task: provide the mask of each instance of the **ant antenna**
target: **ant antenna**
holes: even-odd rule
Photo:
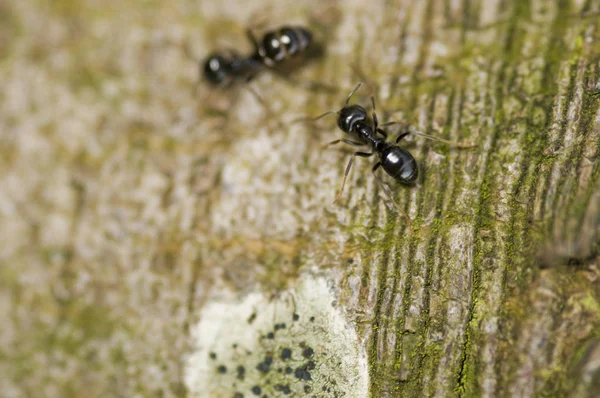
[[[302,81],[295,78],[283,69],[282,69],[275,65],[264,64],[264,66],[276,73],[278,77],[282,78],[292,84],[300,86],[309,91],[316,91],[321,90],[330,93],[337,93],[338,89],[334,86],[322,82],[312,81]]]
[[[329,111],[320,115],[313,119],[311,120],[315,121],[320,120],[322,118],[331,114],[337,114],[340,112],[336,111]]]
[[[295,119],[291,122],[292,124],[296,123],[307,122],[314,122],[332,114],[339,114],[339,112],[337,111],[328,111],[314,118],[308,117],[303,117]]]
[[[346,106],[349,102],[351,98],[357,91],[361,86],[362,84],[362,82],[359,82],[355,88],[352,91],[347,98],[347,99],[345,103]]]

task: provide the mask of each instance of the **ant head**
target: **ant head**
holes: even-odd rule
[[[219,54],[214,54],[209,56],[206,60],[204,64],[203,71],[204,78],[209,82],[216,85],[221,84],[227,81],[231,78],[231,61]]]
[[[391,145],[383,150],[380,154],[382,167],[386,172],[388,174],[401,183],[406,184],[412,184],[417,180],[418,174],[418,166],[413,156],[407,150],[396,145]]]
[[[364,108],[358,105],[346,105],[339,111],[338,122],[338,127],[347,133],[352,133],[356,127],[356,124],[360,122],[365,122],[367,119],[367,114]]]

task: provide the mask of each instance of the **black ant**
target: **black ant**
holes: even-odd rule
[[[256,75],[261,65],[251,58],[243,58],[237,52],[230,51],[228,55],[221,53],[214,53],[207,57],[201,71],[206,81],[214,85],[227,86],[238,80],[248,81]]]
[[[260,41],[256,38],[251,29],[246,30],[247,37],[252,42],[254,49],[253,53],[246,58],[231,50],[229,56],[219,53],[211,54],[205,61],[201,72],[209,83],[217,85],[228,85],[237,80],[249,81],[257,75],[264,67],[277,70],[278,66],[302,55],[307,56],[314,55],[309,52],[313,40],[311,32],[305,28],[285,26],[278,29],[266,32]]]
[[[370,96],[373,108],[372,117],[372,126],[368,120],[367,112],[361,105],[349,105],[350,100],[363,83],[359,83],[348,96],[342,109],[338,111],[330,111],[323,114],[314,119],[315,121],[331,114],[338,114],[337,124],[339,128],[349,135],[352,139],[343,138],[335,140],[325,145],[325,147],[342,142],[352,146],[367,146],[371,147],[371,152],[354,152],[346,167],[342,185],[335,199],[334,204],[341,197],[349,172],[356,156],[363,157],[370,157],[376,153],[379,157],[379,161],[372,167],[372,172],[378,184],[392,202],[396,204],[390,193],[376,173],[381,166],[388,175],[404,185],[414,185],[418,177],[418,169],[417,162],[409,151],[397,145],[403,139],[412,133],[426,138],[465,148],[474,146],[452,142],[415,131],[404,131],[396,139],[394,143],[387,142],[388,133],[382,128],[401,123],[395,122],[390,122],[379,125],[375,109],[374,97]],[[400,210],[405,217],[406,215]]]

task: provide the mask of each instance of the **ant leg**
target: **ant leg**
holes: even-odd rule
[[[375,131],[384,137],[384,139],[387,139],[388,135],[387,132],[386,132],[380,128],[377,128]]]
[[[264,29],[268,23],[268,17],[273,11],[273,5],[268,5],[270,6],[263,7],[259,10],[256,10],[250,14],[246,27],[254,29]]]
[[[344,138],[340,140],[342,141],[342,142],[352,146],[364,146],[364,144],[360,142],[358,142],[352,141]]]
[[[400,134],[395,141],[396,145],[397,144],[404,138],[410,134],[410,132],[405,132],[401,134]]]
[[[248,90],[257,100],[261,105],[268,109],[269,109],[266,102],[262,96],[251,87],[247,85],[245,85],[244,88]]]
[[[317,91],[321,90],[330,93],[338,93],[338,88],[334,86],[329,85],[325,83],[316,81],[302,81],[294,78],[288,73],[274,65],[270,63],[271,64],[265,64],[268,68],[274,71],[278,77],[282,78],[292,85],[301,87],[306,90],[311,91]]]
[[[390,121],[392,122],[387,122],[383,124],[380,126],[378,127],[382,128],[394,125],[401,125],[402,127],[406,127],[406,124],[394,121]]]
[[[371,96],[371,99],[373,110],[372,116],[374,124],[374,128],[375,132],[380,134],[385,138],[383,139],[387,139],[388,135],[385,131],[380,128],[379,129],[378,119],[376,114],[376,110],[375,101],[373,96]]]
[[[395,201],[383,182],[376,173],[376,172],[381,165],[381,162],[377,162],[372,169],[372,173],[377,183],[384,192],[389,199],[390,199],[397,209],[401,215],[405,217],[409,222],[409,224],[411,224],[411,220],[408,216],[400,207]]]
[[[258,40],[250,27],[247,27],[245,31],[247,37],[252,44],[256,52],[259,52],[260,48],[260,46]]]
[[[195,63],[199,62],[198,58],[195,56],[188,38],[185,38],[183,42],[183,52],[186,57],[187,58]]]
[[[333,203],[336,203],[339,199],[340,198],[344,188],[346,180],[352,165],[356,156],[366,157],[370,157],[375,153],[355,152],[351,157],[348,163],[346,168],[345,173],[343,180],[342,185]]]
[[[374,130],[377,131],[378,127],[378,119],[376,113],[375,101],[373,96],[371,96],[371,100],[373,109],[372,116],[374,124]]]
[[[275,115],[275,113],[272,109],[268,103],[255,89],[248,85],[242,86],[251,93],[265,110],[267,116],[269,120],[277,120],[280,129],[284,129],[285,127],[281,122]],[[252,75],[253,78],[256,75]]]
[[[324,149],[330,146],[335,145],[341,142],[345,143],[352,146],[362,146],[365,144],[357,142],[356,142],[343,138],[344,139],[339,139],[335,140],[323,145],[321,148]]]
[[[456,142],[451,141],[434,136],[420,132],[414,129],[410,129],[410,130],[402,134],[402,138],[409,134],[411,134],[425,138],[434,141],[440,142],[459,148],[472,148],[477,146],[476,144]],[[379,127],[384,127],[393,125],[398,124],[398,125],[407,126],[403,123],[397,122],[387,122]]]
[[[322,145],[321,149],[325,149],[330,146],[335,145],[341,142],[341,139],[337,139],[323,145]]]
[[[379,128],[379,120],[377,120],[377,114],[375,110],[375,97],[371,96],[371,102],[373,105],[373,125],[376,126],[372,129],[377,133],[382,134],[383,138],[387,140],[387,133],[383,130]],[[384,126],[383,123],[382,126]]]

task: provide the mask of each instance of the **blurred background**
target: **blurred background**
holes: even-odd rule
[[[0,395],[7,397],[225,397],[262,395],[275,396],[404,396],[596,396],[600,388],[598,241],[600,190],[600,3],[592,0],[463,1],[190,1],[0,0],[0,320]],[[357,158],[340,202],[332,205],[351,150],[321,149],[322,144],[341,137],[333,116],[314,123],[294,123],[295,119],[338,109],[359,80],[366,83],[353,101],[370,107],[369,95],[374,93],[380,122],[398,120],[449,140],[475,143],[468,151],[412,137],[405,144],[418,161],[422,174],[415,187],[404,187],[385,177],[399,206],[414,220],[410,225],[391,205],[370,174],[374,161]],[[199,63],[211,52],[229,48],[251,53],[244,29],[255,25],[257,34],[289,23],[309,27],[326,52],[286,77],[267,70],[249,83],[218,89],[199,81]],[[267,378],[257,367],[271,355],[277,363],[288,344],[297,363],[291,376],[277,376],[277,365]],[[298,375],[311,357],[317,370]],[[324,83],[333,89],[311,89],[310,82]],[[238,342],[251,352],[240,359]],[[280,338],[267,342],[271,330]]]

